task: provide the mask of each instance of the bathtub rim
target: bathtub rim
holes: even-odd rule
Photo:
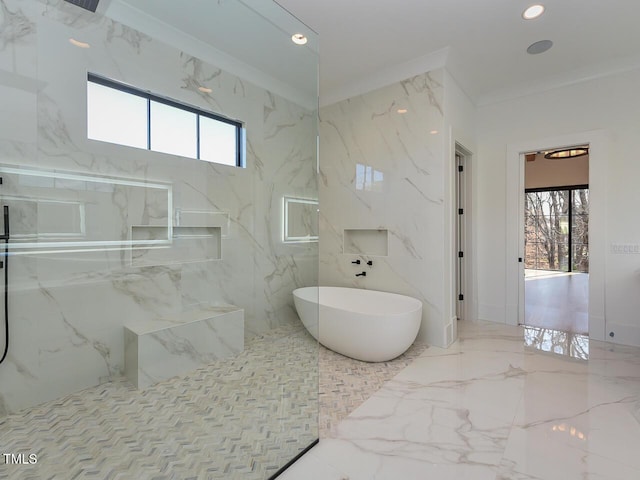
[[[292,291],[293,295],[304,301],[311,302],[325,307],[332,308],[353,313],[366,315],[376,317],[412,314],[419,310],[423,309],[423,302],[416,298],[408,295],[385,291],[351,287],[327,286],[313,286],[309,287],[299,287]],[[415,303],[415,308],[405,309],[388,313],[372,311],[364,311],[351,308],[345,308],[330,304],[320,303],[320,293],[321,289],[329,289],[344,290],[364,292],[370,292],[373,294],[381,294],[384,296],[392,296],[406,301],[408,305]],[[299,292],[309,290],[317,289],[317,293],[311,298],[300,295]]]

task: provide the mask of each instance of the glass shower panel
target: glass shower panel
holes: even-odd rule
[[[0,110],[0,205],[8,207],[8,254],[0,253],[7,278],[9,336],[0,328],[0,349],[8,342],[8,356],[0,365],[0,432],[4,452],[37,459],[37,463],[2,466],[2,478],[67,478],[69,474],[107,478],[117,471],[129,478],[189,478],[265,480],[318,438],[318,346],[295,314],[292,290],[317,284],[318,267],[317,216],[317,181],[317,35],[272,2],[195,2],[192,9],[172,0],[100,1],[95,14],[63,0],[1,0],[0,30],[5,32],[5,48],[0,49],[0,91],[10,107]],[[187,130],[170,118],[164,130],[155,132],[169,154],[146,150],[148,112],[133,106],[130,115],[108,115],[121,101],[107,98],[96,111],[87,72],[242,123],[243,168],[194,159],[181,140]],[[292,210],[290,235],[284,238],[285,198],[310,202]],[[309,43],[301,48],[291,42],[292,33],[307,34]],[[215,146],[203,144],[207,157],[216,155]]]

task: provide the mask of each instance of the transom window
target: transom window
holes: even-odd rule
[[[87,87],[87,136],[91,139],[212,162],[230,166],[243,167],[243,126],[241,122],[164,97],[89,72]]]

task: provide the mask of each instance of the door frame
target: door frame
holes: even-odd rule
[[[589,223],[589,291],[588,322],[590,339],[605,340],[605,276],[607,233],[606,223],[607,201],[607,170],[606,165],[609,149],[609,142],[606,132],[602,130],[584,132],[537,139],[520,143],[507,145],[506,186],[506,226],[505,273],[506,323],[512,325],[522,324],[524,320],[524,262],[519,262],[518,258],[524,259],[524,189],[524,154],[528,152],[564,148],[576,145],[589,144],[589,190],[590,200]]]
[[[467,321],[476,321],[478,316],[477,295],[477,271],[475,267],[477,256],[476,237],[477,239],[476,227],[473,220],[477,218],[473,187],[476,182],[475,178],[477,174],[474,153],[458,140],[452,140],[452,157],[450,169],[450,203],[448,220],[450,231],[450,252],[448,269],[451,273],[449,279],[449,309],[451,313],[451,321],[454,325],[457,320],[456,307],[458,300],[457,284],[458,266],[457,228],[458,216],[457,195],[458,191],[456,155],[460,155],[464,169],[464,190],[463,194],[465,203],[464,218],[464,241],[462,247],[464,254],[463,288],[464,300],[462,306],[462,318]]]

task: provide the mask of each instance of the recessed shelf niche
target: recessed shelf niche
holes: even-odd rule
[[[388,229],[345,229],[343,237],[344,238],[343,253],[348,254],[353,254],[379,256],[388,256]]]

